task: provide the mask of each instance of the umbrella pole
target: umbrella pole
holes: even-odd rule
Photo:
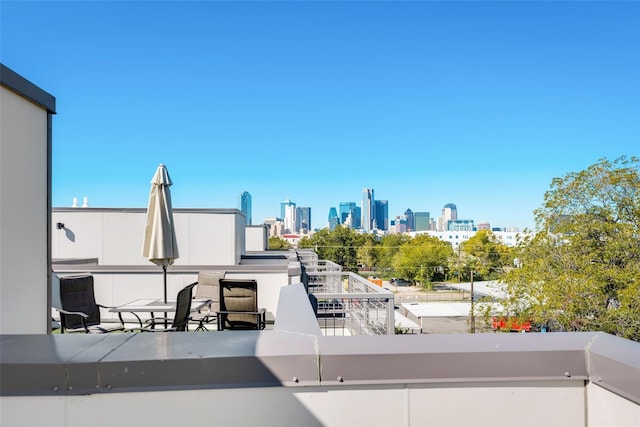
[[[164,303],[167,303],[167,269],[166,265],[163,265],[162,268],[163,268],[164,284]]]
[[[167,301],[167,266],[163,264],[162,268],[163,268],[164,288],[164,302],[166,305]],[[168,326],[167,317],[167,313],[165,311],[164,315],[165,323],[165,330]]]

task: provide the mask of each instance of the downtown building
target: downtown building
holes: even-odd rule
[[[252,199],[250,193],[245,191],[239,195],[238,200],[238,208],[245,216],[247,225],[252,225]]]

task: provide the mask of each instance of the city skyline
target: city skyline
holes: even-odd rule
[[[169,2],[50,1],[44,2],[3,1],[0,28],[2,63],[56,97],[57,114],[52,119],[52,206],[70,206],[74,197],[95,207],[146,208],[150,180],[159,163],[165,163],[173,180],[172,197],[174,208],[233,208],[241,191],[251,192],[253,224],[278,214],[278,204],[286,196],[313,210],[311,229],[325,227],[329,209],[344,201],[361,202],[361,188],[375,188],[376,199],[387,200],[390,219],[408,209],[431,212],[436,217],[445,203],[456,203],[461,216],[501,227],[533,228],[533,210],[540,207],[553,179],[582,170],[604,158],[640,155],[640,2],[368,2],[346,1],[237,2],[227,1]]]
[[[508,225],[501,224],[497,224],[489,220],[485,220],[458,215],[457,203],[449,202],[444,204],[442,208],[435,210],[422,210],[409,207],[402,209],[402,212],[394,213],[389,212],[386,231],[390,229],[392,221],[399,217],[403,217],[407,210],[411,210],[413,214],[420,213],[427,213],[431,221],[435,222],[438,229],[438,218],[442,216],[444,210],[453,206],[455,213],[453,218],[445,214],[446,220],[451,219],[456,220],[471,220],[476,227],[480,224],[489,223],[491,228],[512,229],[517,229],[521,231],[527,228],[512,224]],[[331,228],[331,219],[334,214],[339,220],[339,224],[344,225],[345,221],[341,207],[347,204],[362,210],[362,205],[352,201],[341,201],[334,206],[330,206],[327,214],[322,216],[324,219],[324,224],[319,226],[315,226],[310,231],[327,227]],[[319,214],[313,210],[313,206],[298,206],[295,200],[288,197],[280,203],[280,214],[268,216],[263,219],[264,220],[275,218],[285,221],[286,212],[284,206],[289,205],[299,209],[310,209],[312,214],[312,219]],[[364,228],[359,226],[348,225],[352,228]],[[322,221],[314,221],[314,223],[321,223]],[[373,191],[376,189],[364,189]],[[373,199],[378,202],[381,200]],[[388,200],[383,201],[388,203]],[[295,233],[291,230],[290,233]],[[415,229],[410,231],[416,231]]]

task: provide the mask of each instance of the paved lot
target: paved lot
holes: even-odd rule
[[[407,310],[403,309],[401,304],[410,304],[415,303],[419,304],[428,303],[444,304],[449,302],[454,303],[469,302],[470,294],[465,292],[457,291],[425,291],[418,287],[410,286],[394,286],[385,281],[382,286],[394,293],[395,306],[404,314]],[[428,334],[447,334],[470,333],[469,316],[456,315],[452,316],[432,316],[415,319],[416,323],[421,323],[423,333]],[[482,319],[476,319],[476,330],[480,331],[482,324]],[[413,317],[409,312],[405,315],[409,318]]]

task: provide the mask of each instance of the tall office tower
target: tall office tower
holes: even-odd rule
[[[337,211],[335,207],[331,207],[329,212],[328,217],[329,230],[334,230],[340,223],[339,217],[337,213]]]
[[[343,224],[346,222],[347,217],[351,214],[353,218],[353,211],[354,210],[356,206],[355,202],[340,202],[339,207],[339,215],[340,223]],[[352,220],[350,225],[348,225],[352,228],[356,228],[353,225],[353,219]]]
[[[298,232],[306,233],[311,230],[311,207],[298,207],[297,210],[297,218]]]
[[[406,227],[407,231],[415,231],[415,225],[414,214],[409,208],[405,211],[404,215],[406,218]]]
[[[452,203],[447,203],[444,207],[442,211],[442,215],[444,216],[447,221],[450,220],[457,220],[457,210],[456,205]]]
[[[298,228],[297,223],[297,210],[295,204],[290,204],[285,207],[284,226],[284,233],[296,233]]]
[[[296,206],[295,202],[291,201],[287,196],[287,199],[286,200],[281,202],[281,214],[280,218],[284,219],[285,217],[286,208],[289,206],[293,205],[294,207]]]
[[[430,212],[416,212],[413,214],[414,218],[414,224],[415,228],[414,231],[428,231],[430,222]]]
[[[360,207],[356,206],[352,211],[351,216],[351,228],[356,229],[361,229],[361,222],[362,216]]]
[[[238,209],[243,212],[246,218],[246,225],[252,225],[252,201],[250,193],[245,191],[239,195],[238,202]]]
[[[438,218],[438,231],[449,231],[449,222],[457,220],[457,210],[456,205],[452,203],[447,203],[443,208],[441,217]]]
[[[388,200],[374,200],[374,212],[375,218],[376,228],[380,230],[388,230]]]
[[[354,228],[353,225],[353,218],[351,214],[352,213],[349,213],[344,221],[341,222],[342,225],[348,228]]]
[[[372,229],[373,222],[375,218],[374,211],[374,190],[365,188],[362,194],[362,220],[361,227],[364,232],[370,232]]]

